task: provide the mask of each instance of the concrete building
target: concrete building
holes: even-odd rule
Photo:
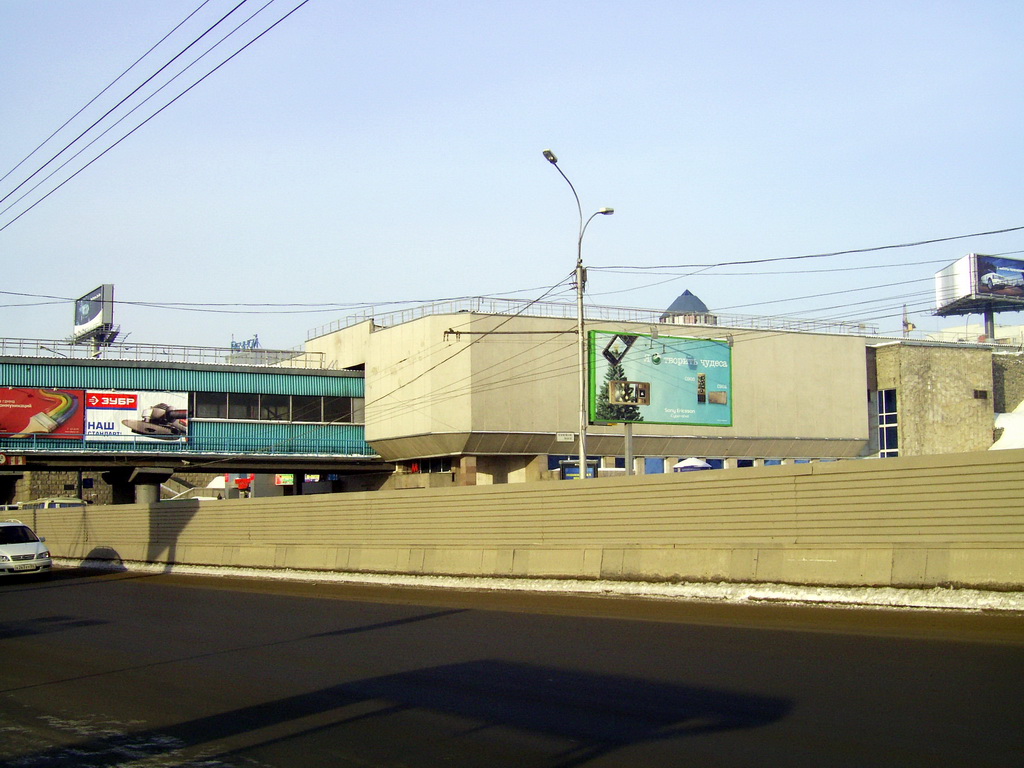
[[[993,443],[995,415],[1013,410],[1023,397],[1021,355],[992,343],[948,343],[879,338],[862,326],[728,317],[715,314],[688,291],[665,312],[588,307],[587,327],[656,346],[669,336],[717,340],[731,348],[728,401],[733,409],[728,425],[633,423],[630,452],[623,424],[595,424],[588,429],[588,458],[599,463],[601,474],[624,472],[626,453],[633,454],[635,472],[666,471],[681,457],[703,457],[717,467],[987,450]],[[364,371],[366,440],[382,458],[398,467],[389,487],[492,484],[558,478],[574,452],[579,416],[576,320],[573,306],[475,300],[426,306],[396,315],[360,318],[312,333],[306,348],[339,367]]]

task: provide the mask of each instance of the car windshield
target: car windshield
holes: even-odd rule
[[[38,541],[38,539],[31,529],[26,526],[2,526],[0,529],[0,545],[7,544],[16,544],[34,542]]]

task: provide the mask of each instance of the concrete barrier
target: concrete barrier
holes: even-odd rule
[[[931,587],[941,585],[1018,590],[1024,588],[1024,450],[878,460],[851,461],[573,481],[199,502],[189,501],[38,511],[33,522],[58,558],[101,557],[143,562],[382,573],[640,580],[753,582],[853,586]]]

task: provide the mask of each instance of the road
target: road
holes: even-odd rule
[[[0,589],[0,765],[26,768],[57,766],[157,768],[270,768],[356,766],[488,768],[814,766],[1024,767],[1024,616],[1013,615],[713,603],[340,585],[65,569],[46,581],[4,580]]]

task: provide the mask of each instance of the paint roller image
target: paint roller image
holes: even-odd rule
[[[78,399],[70,394],[54,390],[45,389],[39,390],[38,395],[48,406],[45,410],[37,412],[31,416],[23,429],[17,434],[10,435],[13,438],[23,438],[35,434],[49,434],[55,431],[63,424],[78,410],[79,404]]]
[[[166,403],[161,403],[145,409],[141,412],[142,420],[122,420],[122,424],[136,434],[165,439],[173,439],[187,435],[187,411],[174,409]]]

